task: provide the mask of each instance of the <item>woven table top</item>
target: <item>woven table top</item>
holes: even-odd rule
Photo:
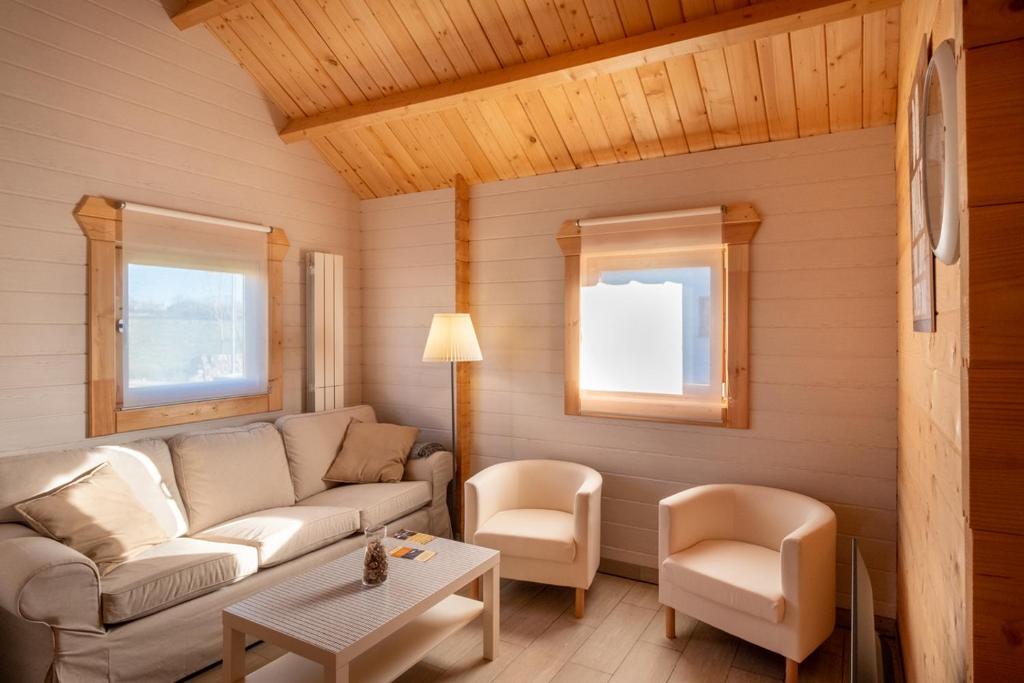
[[[438,554],[425,563],[389,556],[389,577],[383,584],[371,587],[362,585],[363,548],[262,590],[226,608],[225,612],[335,654],[356,645],[379,629],[425,602],[437,602],[437,594],[453,583],[496,563],[498,551],[437,537],[424,547],[387,537],[383,541],[388,549],[405,545],[434,551]]]

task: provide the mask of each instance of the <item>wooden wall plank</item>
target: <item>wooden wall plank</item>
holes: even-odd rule
[[[716,148],[735,146],[742,143],[732,88],[730,87],[729,74],[724,52],[720,50],[698,53],[693,57],[700,81],[712,135]]]
[[[862,124],[863,108],[862,21],[859,16],[825,24],[827,68],[829,99],[829,115],[830,129],[835,132],[860,128]]]
[[[769,134],[772,140],[792,139],[799,136],[792,58],[789,34],[756,40],[757,59],[760,73]]]
[[[884,125],[895,120],[897,91],[900,12],[897,7],[863,16],[863,125],[868,126]]]
[[[790,32],[798,126],[801,137],[826,133],[830,130],[828,71],[824,28],[819,26]]]
[[[667,62],[637,69],[662,149],[666,155],[682,154],[689,151],[684,130],[669,76]]]
[[[1024,156],[1024,121],[1019,113],[1024,105],[1024,39],[1012,41],[970,50],[964,63],[966,72],[966,96],[970,103],[967,115],[967,145],[970,151],[967,161],[967,171],[970,181],[967,186],[969,203],[973,206],[1024,202],[1024,166],[1020,163]]]
[[[743,144],[753,144],[766,141],[770,138],[756,48],[753,42],[731,45],[724,50],[730,84],[732,89],[740,137]]]
[[[1014,0],[974,0],[969,7],[965,6],[963,14],[963,36],[964,46],[971,49],[982,46],[1024,38],[1024,17]]]

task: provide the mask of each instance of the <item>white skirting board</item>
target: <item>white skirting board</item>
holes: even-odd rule
[[[344,278],[343,259],[341,255],[319,252],[311,252],[306,255],[307,328],[306,389],[305,411],[310,412],[328,410],[344,407]]]

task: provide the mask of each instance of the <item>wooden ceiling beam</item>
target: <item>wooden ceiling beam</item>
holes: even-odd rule
[[[688,54],[708,51],[898,6],[902,0],[772,0],[609,42],[541,59],[350,105],[319,114],[291,120],[279,134],[286,143],[319,137],[341,130],[353,129],[409,116],[442,111],[470,101],[479,101],[588,79]]]
[[[251,0],[191,0],[172,16],[172,21],[181,31],[215,18],[250,1]]]

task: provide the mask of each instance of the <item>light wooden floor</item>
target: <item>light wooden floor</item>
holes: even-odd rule
[[[677,614],[677,639],[664,638],[664,617],[657,599],[657,586],[599,573],[587,596],[585,617],[579,621],[572,614],[573,593],[569,589],[512,581],[503,582],[501,606],[501,645],[499,657],[489,663],[481,658],[481,630],[475,622],[437,646],[427,657],[398,680],[404,683],[460,682],[485,683],[573,683],[666,683],[714,682],[731,683],[772,683],[785,677],[782,657],[741,641],[714,628]],[[800,683],[842,683],[847,677],[847,630],[838,628],[829,640],[800,666]],[[248,650],[246,664],[250,671],[283,654],[281,649],[262,643]],[[189,680],[193,683],[221,681],[219,667]]]

